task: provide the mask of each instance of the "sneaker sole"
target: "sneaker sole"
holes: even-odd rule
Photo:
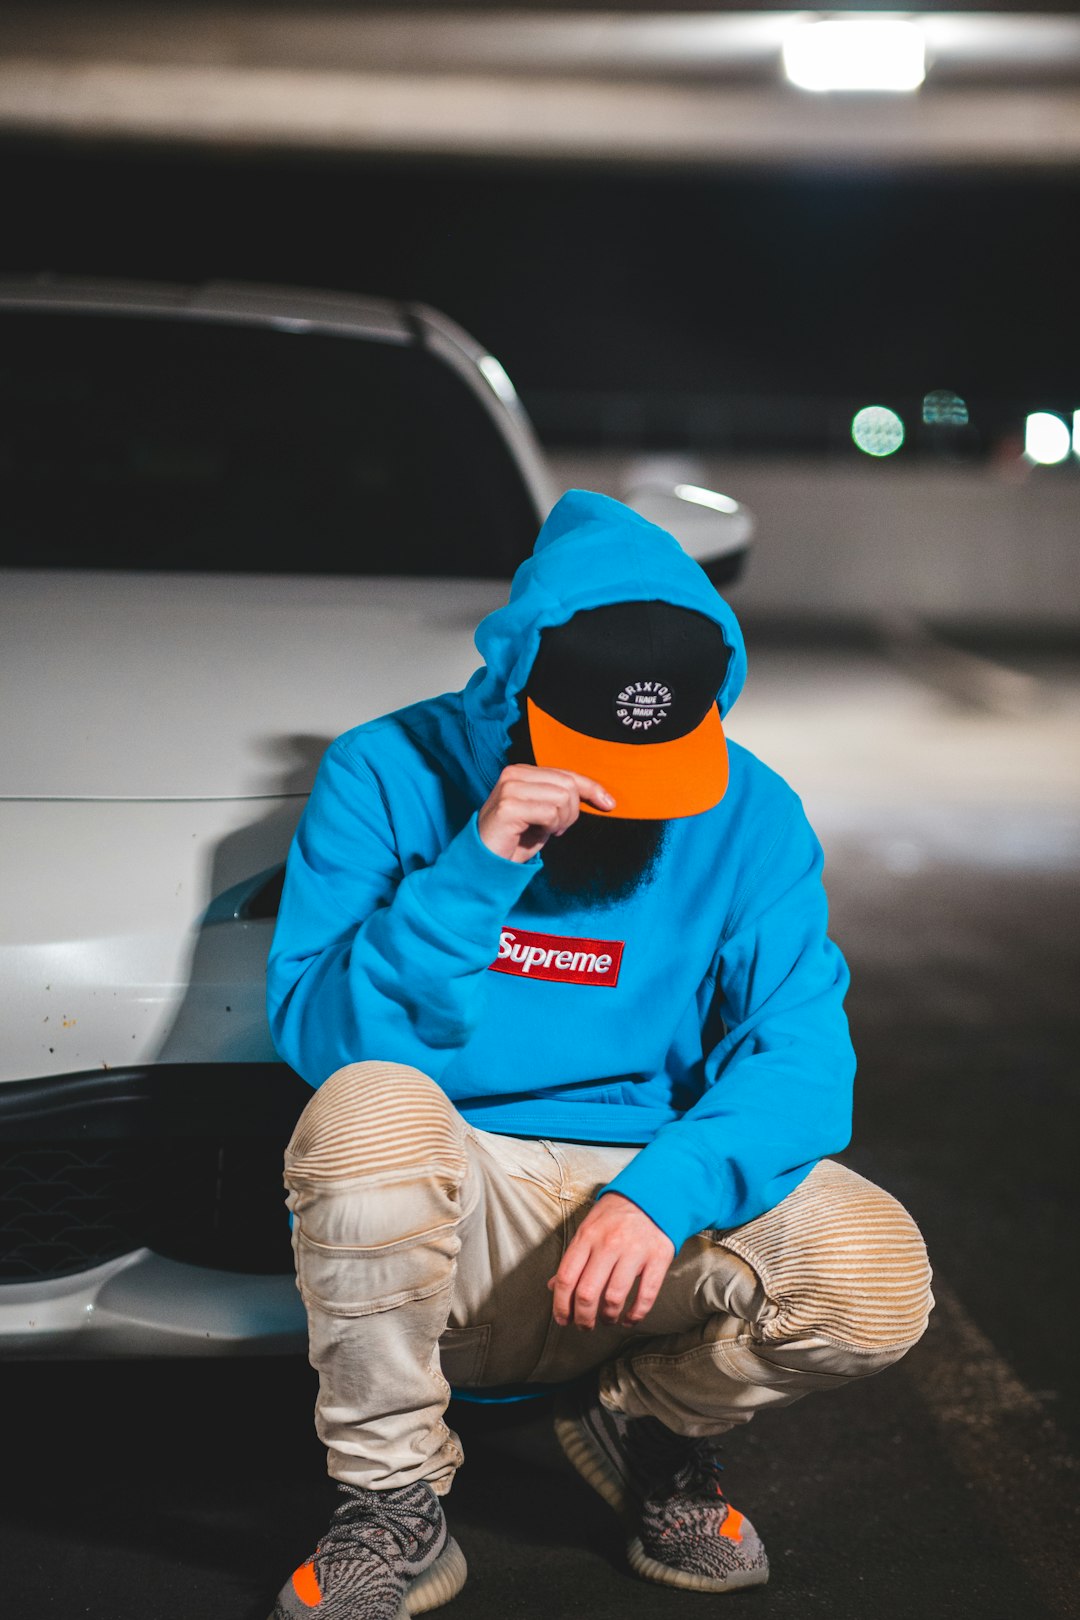
[[[396,1620],[408,1620],[408,1617],[426,1612],[447,1603],[461,1591],[467,1577],[467,1563],[459,1546],[451,1536],[443,1551],[432,1565],[413,1581],[406,1590]]]
[[[646,1554],[639,1538],[635,1536],[627,1543],[627,1554],[630,1565],[639,1575],[660,1583],[685,1589],[722,1593],[768,1583],[768,1567],[733,1572],[728,1578],[720,1579],[696,1574],[659,1563]]]
[[[587,1427],[576,1417],[560,1416],[554,1421],[555,1434],[564,1453],[579,1474],[625,1522],[628,1511],[628,1498],[625,1484]],[[631,1568],[642,1577],[659,1583],[684,1589],[721,1593],[768,1583],[769,1568],[738,1571],[723,1579],[708,1577],[661,1564],[646,1553],[638,1536],[632,1534],[627,1544],[627,1555]]]

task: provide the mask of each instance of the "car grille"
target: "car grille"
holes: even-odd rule
[[[282,1183],[282,1143],[247,1139],[212,1140],[159,1138],[140,1141],[17,1142],[0,1147],[0,1282],[24,1282],[75,1274],[143,1246],[174,1259],[226,1270],[267,1274],[292,1271],[292,1259]]]
[[[79,1272],[138,1246],[139,1179],[128,1147],[100,1143],[72,1146],[23,1144],[4,1150],[0,1162],[0,1274],[6,1281],[27,1281]]]

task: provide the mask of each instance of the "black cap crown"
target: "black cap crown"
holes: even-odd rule
[[[694,731],[704,718],[723,683],[731,653],[719,626],[701,613],[660,601],[635,601],[579,611],[566,623],[545,629],[524,692],[539,708],[573,731],[612,742],[641,743],[673,741]]]

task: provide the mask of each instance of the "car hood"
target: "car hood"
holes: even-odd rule
[[[473,633],[480,619],[505,600],[507,585],[495,580],[157,574],[0,569],[0,797],[46,799],[190,799],[259,798],[306,794],[325,745],[351,726],[439,692],[462,689],[477,664]]]

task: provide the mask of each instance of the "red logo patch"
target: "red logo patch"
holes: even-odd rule
[[[498,955],[489,967],[495,971],[537,979],[583,985],[616,986],[625,942],[549,935],[506,927],[501,931]]]

